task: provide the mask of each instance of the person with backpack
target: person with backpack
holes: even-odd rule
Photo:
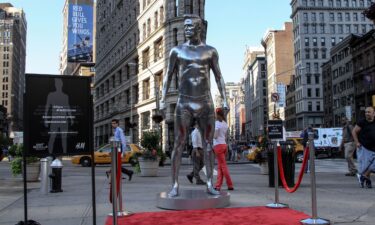
[[[345,176],[355,176],[357,173],[356,165],[354,163],[354,158],[353,158],[356,147],[352,134],[353,127],[350,123],[346,117],[342,117],[341,121],[343,126],[343,136],[342,141],[340,146],[340,150],[344,150],[345,156],[345,158],[348,164],[348,173],[345,174]]]

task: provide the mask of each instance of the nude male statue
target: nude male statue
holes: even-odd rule
[[[174,147],[171,158],[172,178],[172,188],[168,195],[175,198],[179,193],[179,186],[178,177],[181,161],[181,157],[186,141],[186,136],[190,129],[194,120],[198,123],[200,132],[202,136],[202,141],[204,153],[204,160],[207,172],[207,193],[214,195],[221,194],[213,188],[213,182],[214,154],[212,148],[212,144],[215,127],[215,119],[214,106],[211,94],[210,74],[210,70],[213,71],[218,88],[224,102],[223,108],[228,110],[224,79],[222,77],[218,62],[218,54],[215,48],[207,45],[201,41],[202,20],[199,16],[189,15],[184,22],[184,30],[187,41],[181,45],[174,47],[170,52],[168,65],[165,77],[163,81],[163,86],[162,95],[160,103],[160,110],[165,113],[166,106],[165,103],[166,96],[174,73],[177,73],[177,78],[179,83],[178,92],[178,98],[175,111],[174,126]]]

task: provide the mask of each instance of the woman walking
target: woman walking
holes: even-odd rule
[[[228,127],[227,123],[225,122],[225,118],[223,110],[221,108],[217,108],[216,111],[216,115],[215,130],[213,142],[213,148],[218,161],[218,174],[217,181],[215,185],[215,189],[219,191],[220,191],[223,181],[223,177],[225,177],[228,189],[229,190],[234,190],[233,185],[226,162],[225,157],[227,149],[226,138]]]

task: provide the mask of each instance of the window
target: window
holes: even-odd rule
[[[330,26],[330,32],[331,34],[335,34],[335,26],[336,25],[332,24]]]
[[[322,58],[325,59],[327,58],[326,51],[325,49],[322,49]]]
[[[334,13],[329,13],[329,18],[330,22],[336,21],[335,20],[335,18]]]
[[[143,130],[146,129],[150,129],[150,112],[148,111],[141,114],[141,126]]]
[[[316,111],[321,111],[321,108],[319,100],[318,102],[315,103],[317,103],[316,107]]]
[[[304,34],[308,34],[309,33],[308,30],[308,25],[306,23],[304,26]]]
[[[336,7],[341,7],[341,0],[336,0]]]
[[[306,63],[306,72],[309,73],[311,72],[311,67],[310,63]]]
[[[313,24],[312,27],[312,33],[315,34],[317,33],[317,28],[316,24]]]
[[[310,100],[308,103],[308,111],[312,111],[312,102]]]
[[[358,34],[359,32],[359,25],[358,24],[354,24],[353,28],[353,32],[354,34]]]
[[[310,0],[310,6],[315,6],[315,0]]]
[[[306,80],[307,84],[311,84],[311,75],[307,75],[306,77],[307,81]]]
[[[317,38],[315,36],[313,39],[313,46],[316,47],[317,47]]]
[[[340,24],[338,26],[338,32],[339,34],[343,34],[343,26],[344,25]]]
[[[151,19],[148,19],[147,22],[147,37],[150,35],[151,31]]]
[[[158,61],[158,60],[163,58],[163,39],[161,38],[155,42],[154,45],[154,62]]]
[[[303,6],[307,6],[307,0],[302,0],[302,4]]]
[[[157,10],[154,14],[154,30],[156,30],[158,28],[159,24],[158,19],[159,21],[159,16]]]
[[[349,13],[345,13],[345,21],[350,21],[350,14]]]
[[[307,13],[303,13],[303,18],[306,23],[308,20],[308,14]]]
[[[139,100],[139,89],[138,84],[134,86],[133,87],[133,92],[132,92],[134,96],[133,99],[134,97],[133,101],[134,100],[133,104],[137,104]]]
[[[321,37],[321,45],[322,47],[325,46],[325,37]]]
[[[320,80],[319,75],[315,75],[315,83],[318,84],[320,83]]]
[[[319,7],[323,6],[323,0],[318,0],[318,6],[321,6]]]
[[[345,7],[349,7],[349,0],[344,0],[344,5]]]
[[[308,88],[307,91],[307,97],[311,97],[311,88]]]
[[[333,7],[333,0],[328,0],[328,3],[329,7]]]
[[[350,33],[351,33],[350,25],[348,24],[346,25],[345,26],[345,33],[349,34]]]
[[[357,13],[353,13],[353,21],[358,21],[358,14]]]
[[[305,38],[305,46],[308,47],[309,45],[309,38]]]
[[[143,100],[146,100],[150,98],[150,79],[147,79],[143,81]]]
[[[352,7],[356,7],[357,5],[357,0],[352,0]]]
[[[310,59],[310,51],[309,50],[305,50],[305,57],[306,59]]]
[[[342,22],[343,18],[342,17],[342,13],[341,12],[337,14],[337,20],[340,22]]]
[[[320,89],[318,88],[317,87],[315,91],[316,97],[320,97]]]
[[[311,19],[312,21],[316,21],[316,13],[312,13],[311,15]]]
[[[160,8],[160,23],[162,24],[164,21],[164,8],[162,5]]]
[[[319,13],[319,19],[322,23],[324,20],[324,13]]]
[[[142,60],[143,58],[142,68],[145,69],[149,67],[150,63],[149,52],[149,48],[148,48],[142,52]]]
[[[318,50],[314,49],[313,51],[313,55],[314,59],[318,59]]]
[[[185,14],[193,14],[193,0],[186,0],[184,1],[185,3],[184,8],[185,10]]]

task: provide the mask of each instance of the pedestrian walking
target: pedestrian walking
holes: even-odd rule
[[[375,116],[375,112],[373,107],[367,107],[365,110],[365,119],[359,121],[354,128],[352,132],[353,138],[356,144],[357,149],[358,171],[357,175],[359,184],[362,188],[366,186],[368,188],[372,188],[372,185],[370,177],[371,172],[375,172],[375,122],[374,118]]]
[[[223,181],[223,177],[225,177],[228,189],[229,190],[234,190],[233,183],[230,176],[228,168],[226,163],[225,156],[227,150],[226,137],[227,132],[228,128],[228,124],[225,121],[224,111],[220,108],[219,108],[217,109],[216,110],[216,115],[215,130],[213,142],[213,147],[216,157],[218,161],[218,174],[217,181],[215,185],[215,189],[219,191],[220,191]]]
[[[342,141],[340,145],[340,150],[345,152],[345,158],[348,164],[348,173],[345,174],[345,176],[354,176],[357,174],[357,170],[355,165],[353,156],[356,148],[352,133],[353,127],[350,123],[346,117],[342,117],[341,121],[343,126],[343,136]]]
[[[199,185],[205,185],[206,183],[200,177],[199,173],[202,169],[204,166],[204,162],[203,160],[204,154],[202,146],[202,139],[201,134],[199,130],[199,126],[197,122],[195,122],[194,127],[194,129],[191,134],[191,139],[193,148],[191,153],[192,157],[193,165],[193,170],[189,175],[188,173],[187,177],[191,184],[192,182],[193,184],[193,178],[197,179],[196,180],[196,184]]]

